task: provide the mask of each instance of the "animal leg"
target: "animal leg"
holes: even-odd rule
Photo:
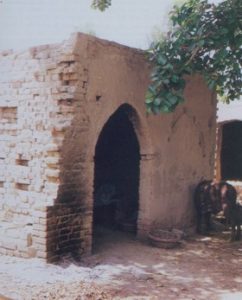
[[[196,231],[199,235],[200,234],[202,233],[201,226],[202,218],[201,213],[197,213],[196,226]]]
[[[211,214],[212,213],[208,212],[204,215],[205,225],[206,234],[207,232],[208,234],[211,230]]]
[[[232,222],[231,227],[231,235],[230,240],[231,242],[235,241],[236,237],[235,236],[235,227],[236,227],[234,222]]]
[[[236,237],[236,240],[240,240],[241,236],[241,226],[240,221],[237,225],[237,230],[236,235],[235,239]]]

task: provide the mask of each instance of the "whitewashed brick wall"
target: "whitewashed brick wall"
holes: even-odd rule
[[[56,200],[59,182],[59,151],[64,135],[65,128],[69,126],[72,119],[73,109],[66,101],[72,101],[75,86],[69,86],[69,81],[73,79],[73,67],[69,62],[72,58],[72,42],[59,45],[35,47],[23,52],[7,51],[0,53],[0,68],[1,72],[0,79],[0,253],[25,257],[34,256],[46,258],[46,239],[47,233],[46,216],[47,206],[52,206]]]

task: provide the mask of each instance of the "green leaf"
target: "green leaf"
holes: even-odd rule
[[[201,40],[200,41],[199,40],[197,44],[199,47],[203,47],[205,43],[205,40]]]
[[[150,85],[148,89],[149,94],[152,95],[156,94],[156,90],[154,86],[152,85]]]
[[[178,103],[178,99],[177,96],[170,94],[167,98],[170,104],[173,105]]]
[[[154,103],[155,106],[160,106],[160,105],[162,101],[160,98],[156,98],[153,103]]]
[[[165,65],[164,68],[170,70],[174,69],[173,68],[173,65],[170,63],[169,63]]]
[[[147,105],[146,108],[147,113],[149,114],[153,113],[152,109],[153,108]]]
[[[168,78],[162,80],[163,83],[168,85],[170,83],[170,79]]]
[[[145,101],[146,105],[147,104],[153,103],[153,99],[151,98],[146,98]]]
[[[157,60],[158,63],[162,65],[165,65],[167,61],[166,57],[162,54],[159,54]]]
[[[179,77],[177,75],[173,75],[171,79],[173,81],[171,82],[177,83],[179,81]]]
[[[212,80],[212,82],[211,80],[208,84],[208,86],[210,90],[214,90],[215,86],[216,86],[216,82]]]
[[[171,111],[170,107],[165,105],[161,107],[160,110],[162,112],[166,113],[170,113]]]

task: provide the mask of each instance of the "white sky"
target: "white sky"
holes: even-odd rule
[[[68,37],[72,32],[79,31],[88,33],[94,32],[96,36],[138,48],[147,48],[151,38],[151,34],[157,27],[164,31],[166,30],[167,16],[169,11],[172,7],[174,0],[113,0],[110,8],[104,12],[94,10],[90,7],[92,0],[0,0],[0,50],[9,49],[21,49],[36,45],[60,42]]]
[[[242,122],[242,98],[239,99],[241,100],[236,100],[232,102],[229,104],[218,103],[218,122],[222,122],[230,120],[241,120]]]

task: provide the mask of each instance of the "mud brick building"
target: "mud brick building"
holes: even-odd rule
[[[52,262],[62,255],[70,252],[76,255],[91,254],[95,226],[103,225],[112,226],[122,222],[131,225],[139,238],[145,238],[151,226],[156,222],[165,227],[187,228],[193,225],[192,192],[196,183],[202,178],[211,178],[213,174],[216,126],[216,100],[199,77],[188,78],[185,94],[187,100],[174,113],[155,116],[146,114],[144,102],[149,79],[150,69],[143,52],[82,34],[74,34],[69,40],[60,44],[35,47],[23,52],[1,52],[0,58],[0,253],[25,257],[40,257]]]

